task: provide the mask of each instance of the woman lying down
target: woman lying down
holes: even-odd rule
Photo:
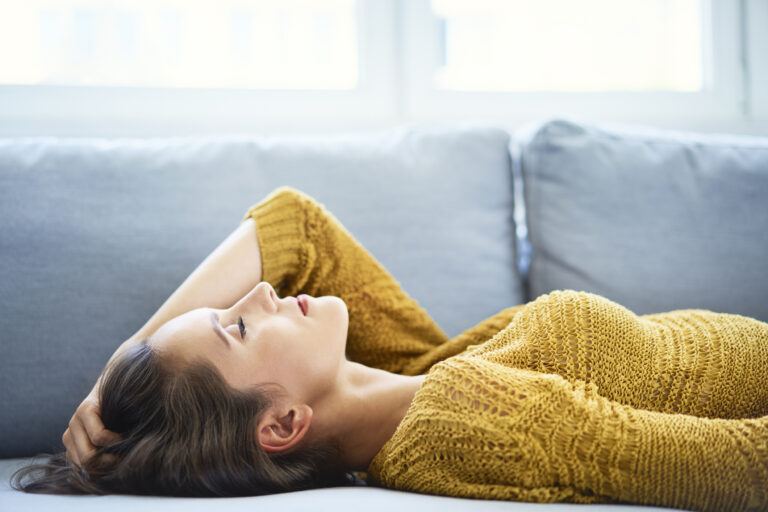
[[[744,316],[691,308],[641,316],[597,294],[557,289],[526,304],[508,307],[450,340],[424,309],[321,203],[299,190],[284,185],[248,209],[237,229],[193,272],[138,333],[118,347],[89,396],[79,406],[62,437],[66,451],[18,471],[11,480],[14,487],[31,493],[122,493],[183,496],[244,496],[350,484],[361,477],[370,485],[436,495],[538,502],[637,503],[706,511],[768,509],[768,323]]]

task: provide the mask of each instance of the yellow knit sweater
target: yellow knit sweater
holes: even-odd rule
[[[293,187],[279,187],[245,213],[256,220],[263,262],[263,277],[282,294],[338,295],[347,303],[350,321],[346,357],[363,364],[407,375],[428,374],[396,431],[371,462],[366,476],[369,484],[422,493],[462,497],[545,502],[615,503],[626,502],[699,510],[768,510],[768,324],[745,316],[690,309],[641,316],[599,295],[571,290],[555,290],[527,303],[507,308],[451,339],[393,277],[320,202]]]

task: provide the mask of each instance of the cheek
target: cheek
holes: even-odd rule
[[[295,366],[297,362],[308,354],[306,335],[299,332],[292,331],[288,332],[284,331],[279,334],[273,334],[268,338],[262,339],[262,344],[251,354],[253,365],[268,372],[271,369],[282,369]]]
[[[235,354],[225,357],[217,357],[213,362],[228,384],[238,389],[244,388],[254,384],[254,379],[255,373],[249,365],[247,358]]]
[[[322,331],[315,325],[310,329],[304,328],[284,329],[262,345],[254,362],[254,368],[258,368],[265,379],[273,378],[278,380],[292,379],[302,375],[307,375],[314,372],[318,365],[318,351],[322,349],[316,345],[321,342],[317,338],[317,334]]]

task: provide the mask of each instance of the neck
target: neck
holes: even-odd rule
[[[332,436],[339,440],[342,453],[342,459],[349,471],[365,471],[374,457],[392,436],[405,415],[417,391],[427,375],[409,376],[397,374],[346,360],[341,368],[335,389],[314,406],[313,425],[316,437],[325,437]]]

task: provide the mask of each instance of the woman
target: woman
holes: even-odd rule
[[[768,389],[762,376],[768,368],[768,324],[745,316],[690,309],[640,316],[598,295],[570,290],[550,292],[529,303],[507,308],[450,340],[426,312],[324,206],[299,190],[281,186],[246,212],[240,227],[193,273],[137,334],[118,348],[92,392],[74,414],[62,439],[67,450],[43,465],[24,468],[14,476],[14,487],[31,492],[131,493],[181,495],[254,495],[349,483],[348,471],[365,476],[371,484],[424,493],[478,498],[592,503],[631,502],[701,510],[768,510]]]

